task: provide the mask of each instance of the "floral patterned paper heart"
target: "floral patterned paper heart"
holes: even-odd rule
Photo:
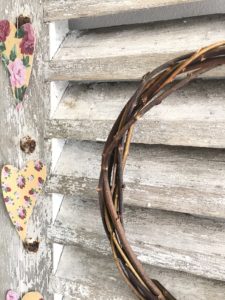
[[[18,28],[12,23],[7,20],[0,20],[0,51],[1,57],[3,64],[8,72],[10,77],[10,81],[12,88],[13,94],[16,99],[17,104],[23,101],[24,96],[30,80],[31,73],[33,61],[33,55],[36,41],[34,31],[32,25],[29,23],[24,24]]]
[[[28,221],[31,215],[36,202],[37,195],[41,192],[46,179],[46,166],[42,162],[38,161],[31,161],[21,170],[19,170],[13,166],[9,165],[5,165],[2,170],[1,178],[1,182],[3,194],[3,198],[10,218],[12,222],[15,226],[18,233],[23,242],[27,241],[26,240]]]
[[[31,292],[27,294],[21,299],[24,300],[44,300],[43,296],[41,294],[37,292]]]
[[[24,300],[44,300],[43,296],[40,293],[36,292],[31,292],[24,295],[25,296],[21,299]],[[7,292],[6,296],[6,300],[19,300],[20,298],[18,294],[10,290],[10,291]]]

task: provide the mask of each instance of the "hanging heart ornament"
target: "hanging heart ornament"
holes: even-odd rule
[[[26,90],[29,84],[32,69],[34,53],[35,45],[36,41],[35,37],[34,30],[31,23],[27,23],[17,28],[15,25],[7,20],[0,20],[0,53],[2,61],[9,75],[13,94],[16,99],[17,104],[23,101]]]
[[[27,294],[21,299],[24,300],[44,300],[43,296],[41,294],[37,292],[31,292]]]
[[[22,300],[44,300],[43,296],[40,293],[36,292],[31,292],[27,293],[27,294],[23,296]],[[6,296],[6,300],[19,300],[20,298],[18,294],[17,293],[10,290],[10,291],[7,292]]]
[[[28,221],[31,215],[37,199],[37,196],[41,191],[46,180],[46,173],[47,175],[46,166],[40,161],[31,161],[21,170],[19,170],[13,166],[9,165],[5,165],[2,170],[1,177],[1,182],[3,194],[3,198],[10,218],[16,229],[22,241],[25,242],[26,240]]]

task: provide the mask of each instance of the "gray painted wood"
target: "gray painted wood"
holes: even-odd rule
[[[98,253],[93,252],[91,249],[87,249],[76,247],[65,247],[56,275],[57,276],[52,276],[52,279],[50,283],[51,289],[55,292],[65,295],[70,295],[78,299],[112,299],[114,300],[119,299],[123,300],[133,298],[131,293],[122,280],[120,282],[119,279],[118,272],[112,260],[105,257],[100,257]]]
[[[173,5],[177,5],[189,3],[202,2],[198,0],[139,0],[138,1],[132,0],[119,1],[113,0],[102,2],[98,0],[89,0],[85,2],[81,0],[77,1],[69,0],[46,0],[44,7],[44,15],[45,21],[55,21],[65,19],[79,18],[90,17],[95,17],[113,15],[120,13],[133,12],[141,10],[152,9],[159,7],[165,7]]]
[[[224,150],[214,149],[151,146],[141,145],[133,145],[126,171],[126,181],[125,202],[127,206],[125,214],[128,237],[140,259],[147,265],[147,271],[168,287],[178,299],[190,300],[195,299],[224,299],[224,285],[220,281],[206,280],[203,276],[225,281],[224,263],[225,249],[223,240],[225,209],[223,198],[224,190],[224,174],[225,155]],[[75,194],[75,198],[65,197],[61,209],[53,226],[49,227],[48,236],[51,241],[66,245],[56,275],[52,275],[51,291],[78,299],[129,299],[133,298],[123,282],[121,283],[109,252],[100,219],[95,190],[98,181],[102,144],[73,141],[66,144],[47,186],[47,191],[65,194]],[[143,74],[169,59],[224,38],[224,16],[211,16],[154,24],[85,31],[74,31],[69,34],[52,60],[46,63],[45,76],[48,80],[73,81],[135,81],[140,79]],[[195,84],[172,97],[157,111],[153,110],[153,122],[150,115],[137,127],[143,139],[133,141],[141,143],[162,143],[172,145],[179,145],[224,148],[223,128],[224,124],[223,90],[222,81],[210,82]],[[84,87],[73,86],[65,94],[52,119],[46,122],[46,138],[65,138],[97,140],[104,140],[123,103],[127,101],[125,95],[135,89],[135,83],[113,85],[109,84]],[[133,12],[145,9],[146,1],[137,1],[127,0],[120,3],[110,0],[104,3],[94,0],[87,4],[80,1],[50,0],[45,3],[45,21],[75,18],[105,17],[127,12]],[[224,77],[224,68],[209,73],[209,77]],[[158,131],[151,130],[152,137],[144,132],[158,125]],[[151,1],[151,8],[158,6],[160,1]],[[170,5],[172,0],[164,0],[163,5]],[[197,215],[202,218],[181,213]],[[106,89],[110,94],[106,98]]]
[[[182,271],[204,277],[220,280],[225,280],[225,273],[224,269],[225,257],[225,242],[223,238],[225,229],[225,225],[224,221],[218,221],[200,218],[187,215],[142,208],[126,206],[124,216],[125,228],[129,242],[142,262],[149,265]],[[49,235],[52,240],[58,243],[80,245],[86,249],[96,250],[102,254],[110,254],[109,246],[103,228],[100,216],[98,202],[92,200],[83,200],[75,196],[73,197],[66,197],[63,201],[60,211],[54,224],[50,230]]]
[[[197,215],[224,218],[225,214],[224,192],[225,188],[225,154],[224,150],[214,149],[155,146],[137,145],[132,145],[130,154],[125,171],[125,189],[124,200],[131,205],[183,212]],[[80,142],[68,142],[65,146],[54,171],[50,178],[46,188],[49,191],[64,194],[73,194],[77,193],[90,199],[97,197],[96,187],[97,187],[100,170],[100,162],[103,145],[101,143],[87,142]]]
[[[164,100],[162,104],[154,108],[142,119],[137,123],[135,132],[133,138],[133,142],[149,144],[161,144],[190,146],[224,148],[225,144],[225,135],[224,131],[225,121],[225,107],[224,94],[225,90],[224,81],[202,81],[198,80]],[[46,126],[46,136],[49,138],[56,138],[83,140],[106,140],[112,126],[123,107],[137,88],[137,83],[101,83],[103,84],[83,85],[73,84],[67,90],[53,115],[52,119],[47,121]]]
[[[198,49],[211,43],[223,40],[225,31],[224,26],[225,16],[213,16],[211,17],[204,17],[153,24],[141,25],[84,31],[74,31],[69,34],[54,57],[46,66],[46,79],[51,80],[100,81],[139,80],[146,73],[163,63],[182,54]],[[213,77],[218,76],[224,77],[224,66],[207,73],[207,76]]]
[[[128,10],[122,13],[111,14],[98,16],[94,17],[78,17],[79,12],[83,12],[81,9],[76,11],[75,13],[77,17],[75,19],[69,20],[69,25],[71,29],[84,29],[109,27],[114,26],[118,26],[126,24],[136,24],[153,22],[173,20],[181,18],[185,18],[189,17],[206,15],[221,14],[225,12],[225,7],[224,0],[202,0],[198,1],[178,2],[178,4],[163,6],[152,7],[149,9],[132,10]],[[64,13],[60,14],[56,13],[58,17],[64,16]],[[119,4],[125,3],[120,1]],[[84,8],[85,12],[88,9]],[[57,4],[61,2],[58,0]]]
[[[41,159],[48,164],[50,160],[46,154],[49,150],[48,143],[44,143],[43,126],[44,118],[48,116],[49,102],[48,89],[43,80],[43,60],[47,58],[48,32],[47,27],[43,26],[42,5],[41,1],[30,0],[22,1],[0,1],[0,19],[7,19],[15,23],[15,17],[21,14],[27,15],[32,18],[37,38],[37,47],[31,81],[24,104],[24,108],[18,112],[15,107],[15,100],[13,99],[9,83],[9,79],[1,63],[0,66],[0,117],[1,121],[0,126],[1,133],[0,138],[1,149],[0,156],[1,167],[5,164],[12,164],[19,168],[23,167],[28,160],[37,159]],[[1,236],[0,249],[0,261],[1,265],[0,272],[0,299],[5,299],[5,294],[8,289],[12,289],[20,293],[26,292],[29,290],[37,290],[41,292],[46,300],[52,299],[48,292],[48,283],[49,273],[52,264],[51,257],[51,247],[46,238],[46,227],[50,224],[51,218],[51,202],[48,196],[39,197],[29,225],[28,237],[40,239],[40,249],[36,254],[25,252],[17,234],[8,216],[1,195],[0,208],[0,232]],[[24,154],[20,149],[19,143],[21,138],[29,134],[37,143],[36,151],[31,155]]]
[[[63,253],[59,267],[59,268],[55,276],[52,276],[51,285],[52,290],[66,296],[63,300],[69,300],[70,297],[81,300],[86,299],[101,300],[105,299],[112,300],[119,300],[136,299],[131,293],[123,280],[118,273],[118,272],[112,258],[107,256],[101,256],[92,251],[77,247],[66,247]],[[146,266],[145,269],[152,278],[156,278],[162,282],[176,297],[177,299],[188,300],[195,300],[197,294],[198,300],[215,299],[220,300],[224,299],[225,288],[223,282],[208,280],[202,278],[193,276],[185,273],[172,271],[173,270],[162,269],[150,266]]]

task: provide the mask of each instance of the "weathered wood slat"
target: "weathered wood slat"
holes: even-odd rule
[[[208,278],[220,280],[225,280],[225,272],[224,268],[225,258],[225,242],[223,238],[225,229],[225,223],[222,221],[218,221],[190,216],[191,215],[180,214],[145,208],[131,207],[125,207],[125,214],[124,219],[128,240],[138,256],[143,263],[160,267],[182,271]],[[91,200],[82,200],[78,197],[70,198],[65,198],[55,223],[49,231],[49,237],[58,243],[69,244],[77,244],[88,249],[94,249],[102,254],[110,254],[109,245],[104,232],[100,215],[98,202]]]
[[[128,299],[134,299],[131,292],[125,284],[120,280],[118,272],[115,265],[113,263],[112,259],[105,257],[101,258],[99,254],[93,251],[79,247],[68,247],[70,246],[64,248],[60,263],[56,275],[51,277],[50,288],[52,292],[64,295],[69,295],[77,299],[112,299],[114,300],[119,299],[123,300]]]
[[[66,295],[65,300],[69,300],[72,297],[77,299],[110,300],[119,300],[136,299],[123,281],[118,272],[112,258],[107,256],[101,256],[94,252],[88,251],[78,247],[66,247],[63,253],[59,267],[55,276],[52,276],[51,285],[51,289],[56,293]],[[151,274],[152,278],[156,278],[161,281],[163,285],[173,293],[177,299],[188,300],[194,300],[196,299],[201,300],[212,299],[223,300],[225,291],[224,283],[217,281],[208,280],[204,279],[180,272],[176,272],[171,270],[157,268],[150,266],[146,266],[146,271]]]
[[[168,98],[160,105],[154,108],[141,120],[137,124],[134,136],[133,141],[137,143],[178,145],[191,146],[225,148],[225,105],[224,96],[225,90],[224,81],[206,81],[200,80],[190,84],[189,86],[175,93]],[[114,122],[125,104],[131,96],[137,87],[137,83],[114,83],[110,84],[102,83],[101,84],[85,85],[79,85],[75,84],[70,86],[64,96],[51,120],[48,120],[46,124],[46,137],[51,138],[56,138],[86,140],[105,140]]]
[[[198,215],[225,218],[225,204],[224,200],[225,182],[225,151],[217,149],[191,148],[156,146],[132,145],[131,152],[127,164],[125,175],[125,201],[132,205],[162,209],[194,214]],[[97,187],[100,168],[100,162],[103,145],[100,143],[78,142],[69,142],[66,144],[53,174],[50,178],[47,187],[47,191],[65,194],[72,194],[77,193],[81,195],[85,194],[89,199],[97,197],[96,187]]]
[[[137,0],[126,0],[121,1],[111,0],[103,2],[96,0],[86,0],[85,2],[81,0],[76,1],[72,0],[46,0],[44,7],[44,15],[45,21],[54,21],[66,19],[90,17],[95,17],[113,15],[120,13],[132,12],[142,10],[149,9],[153,9],[159,7],[164,7],[174,5],[190,3],[197,2],[201,2],[198,0]]]
[[[132,80],[138,80],[147,72],[153,69],[163,63],[182,54],[192,51],[211,43],[224,39],[225,30],[224,28],[225,16],[213,16],[211,17],[201,17],[197,18],[152,24],[93,30],[79,32],[75,31],[70,33],[63,43],[53,59],[46,66],[46,76],[48,80],[105,81]],[[207,74],[207,76],[224,76],[225,67],[220,67]]]

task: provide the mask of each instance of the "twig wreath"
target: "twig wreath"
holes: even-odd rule
[[[163,100],[177,90],[183,87],[200,75],[221,65],[225,64],[225,40],[199,50],[179,57],[164,64],[144,76],[137,90],[124,107],[111,130],[104,147],[102,158],[101,172],[99,183],[99,195],[101,214],[105,230],[111,246],[115,262],[120,272],[128,284],[139,299],[158,300],[176,300],[157,280],[151,279],[146,275],[143,267],[133,251],[126,237],[125,230],[123,224],[123,192],[124,188],[123,175],[128,155],[133,131],[135,123],[147,112],[155,106],[160,104]]]

